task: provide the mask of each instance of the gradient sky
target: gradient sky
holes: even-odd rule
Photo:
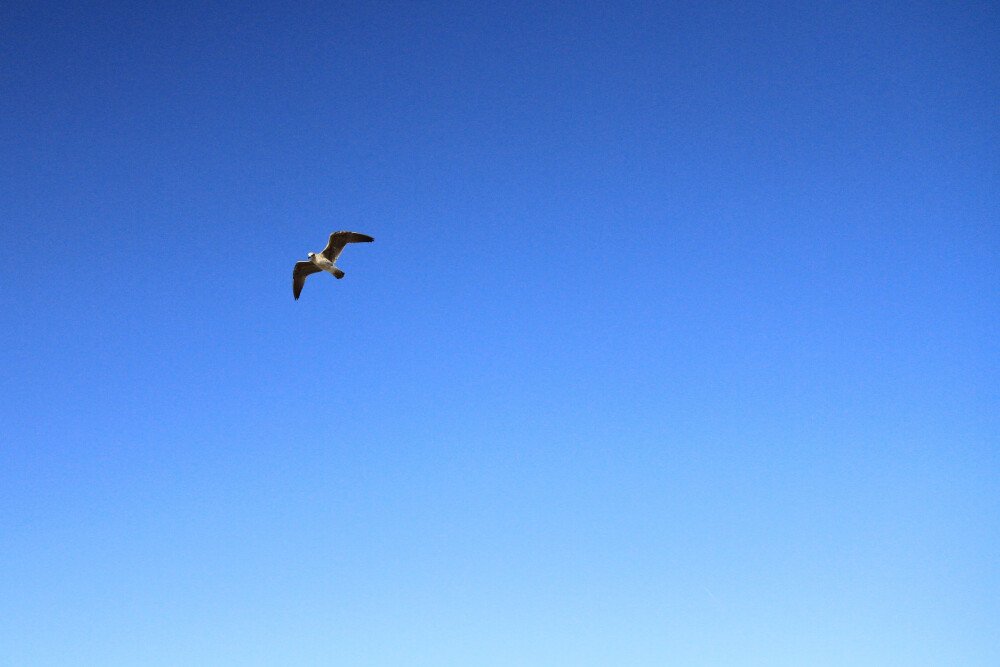
[[[0,434],[0,665],[484,665],[997,666],[1000,659],[1000,9],[995,2],[279,2],[60,3],[11,1],[0,7]],[[299,302],[292,300],[291,267],[340,228],[375,236],[341,255],[346,278],[310,277]]]

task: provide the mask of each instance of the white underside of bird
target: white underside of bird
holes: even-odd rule
[[[336,265],[321,254],[308,253],[309,260],[316,266],[322,270],[332,274],[339,279],[345,275],[343,271],[339,269]]]

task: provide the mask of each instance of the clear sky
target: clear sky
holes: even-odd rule
[[[8,1],[0,9],[0,665],[484,665],[997,666],[1000,659],[1000,8],[995,2],[257,2],[67,3]],[[298,303],[292,299],[291,267],[341,229],[373,235],[375,243],[349,246],[338,261],[347,277],[311,276]]]

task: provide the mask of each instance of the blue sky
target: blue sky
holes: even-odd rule
[[[1000,663],[1000,77],[1000,12],[993,2],[419,3],[13,3],[0,9],[0,219],[4,220],[0,294],[0,663],[16,665],[995,665]],[[340,228],[376,237],[343,253],[344,281],[318,274],[293,301],[290,269]]]

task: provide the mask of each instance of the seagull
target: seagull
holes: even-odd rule
[[[339,231],[331,234],[326,248],[320,253],[308,253],[309,261],[300,261],[295,264],[293,272],[293,290],[294,298],[298,300],[307,276],[326,270],[340,280],[346,274],[336,266],[335,262],[348,243],[365,242],[372,242],[373,238],[367,235],[348,231]]]

